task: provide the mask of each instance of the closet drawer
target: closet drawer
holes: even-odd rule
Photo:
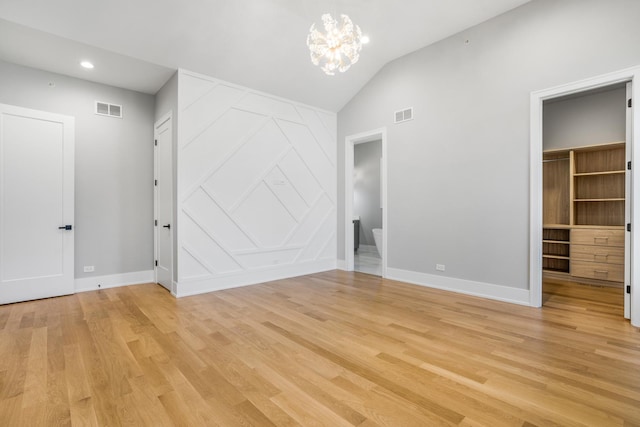
[[[580,277],[618,282],[624,282],[624,266],[611,264],[577,261],[571,261],[571,276]]]
[[[624,263],[624,247],[610,247],[604,246],[582,245],[573,244],[570,249],[571,257],[571,261],[580,261],[601,263],[623,265]]]
[[[571,229],[571,244],[605,246],[624,247],[624,230],[591,229]]]

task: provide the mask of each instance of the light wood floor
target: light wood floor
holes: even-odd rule
[[[0,307],[0,426],[98,425],[269,426],[441,426],[625,426],[640,425],[640,332],[623,319],[616,289],[553,285],[545,286],[545,308],[535,309],[428,289],[386,280],[364,274],[336,271],[175,300],[161,287],[151,284],[92,292]]]

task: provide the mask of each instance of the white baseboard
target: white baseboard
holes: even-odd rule
[[[246,271],[235,274],[213,277],[203,279],[183,280],[174,284],[175,293],[173,293],[177,298],[182,297],[245,286],[310,274],[336,269],[336,259],[329,259],[327,260],[322,260],[256,271]]]
[[[151,283],[155,282],[154,270],[148,270],[146,271],[142,271],[111,275],[97,276],[75,279],[74,283],[76,293],[124,286],[147,283]]]
[[[338,259],[337,262],[337,269],[341,270],[346,271],[346,261],[344,260]]]
[[[448,277],[404,270],[392,268],[387,268],[386,278],[442,290],[449,291],[501,301],[506,302],[529,306],[530,305],[529,294],[529,290],[525,289],[520,289],[498,285]]]

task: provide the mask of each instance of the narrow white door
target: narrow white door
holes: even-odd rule
[[[625,231],[625,260],[624,297],[624,317],[628,319],[631,317],[631,298],[630,289],[632,281],[631,263],[633,247],[631,247],[630,230]],[[632,157],[633,143],[633,113],[632,104],[628,104],[626,118],[626,159],[629,163]],[[631,224],[631,206],[633,205],[632,178],[632,170],[626,169],[625,196],[625,224]],[[631,100],[632,96],[632,82],[626,83],[626,93],[627,91],[626,101]]]
[[[155,247],[156,259],[155,264],[156,282],[172,292],[172,263],[173,255],[172,251],[173,233],[173,207],[172,194],[173,190],[172,167],[172,122],[171,113],[157,122],[155,126],[155,210],[156,214],[155,225]]]
[[[0,104],[0,303],[2,304],[74,293],[74,118],[12,106]]]

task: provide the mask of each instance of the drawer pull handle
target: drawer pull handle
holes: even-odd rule
[[[594,270],[594,274],[608,275],[608,271],[604,270]]]
[[[599,243],[599,240],[602,243],[608,244],[609,237],[594,237],[594,243]]]
[[[608,258],[609,254],[605,253],[600,253],[598,254],[594,254],[594,258],[601,257],[606,258],[604,259]]]

